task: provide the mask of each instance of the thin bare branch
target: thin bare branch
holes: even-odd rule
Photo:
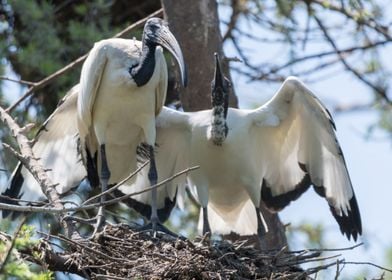
[[[0,80],[4,80],[13,82],[18,83],[23,85],[34,86],[35,84],[34,82],[22,80],[15,79],[4,76],[0,76]]]
[[[302,0],[305,2],[310,2],[311,4],[315,4],[327,9],[338,12],[342,14],[359,25],[364,25],[374,30],[385,37],[388,40],[392,40],[392,38],[390,34],[387,26],[384,26],[376,22],[376,20],[370,17],[365,18],[359,13],[358,12],[354,13],[353,11],[349,11],[346,7],[342,6],[335,5],[332,1],[318,0]]]
[[[31,205],[36,205],[34,206],[42,205],[42,206],[47,204],[46,202],[32,201],[20,199],[15,198],[0,194],[0,199],[3,200],[11,201],[17,203],[25,203]]]
[[[150,161],[147,161],[142,164],[142,165],[137,168],[139,169],[136,170],[124,179],[122,180],[114,186],[107,190],[88,199],[84,202],[83,203],[82,205],[86,205],[95,200],[99,198],[112,192],[117,189],[127,181],[132,178],[137,174],[141,171],[140,170],[144,168],[149,162]]]
[[[391,42],[390,40],[383,40],[371,43],[370,42],[364,45],[360,46],[354,46],[340,50],[338,49],[330,51],[326,51],[312,54],[300,57],[293,59],[286,63],[280,66],[272,67],[268,74],[273,74],[299,63],[314,59],[319,59],[324,57],[338,54],[340,58],[352,53],[358,51],[362,51],[378,47],[379,46],[384,45]],[[265,78],[266,72],[253,78],[253,80],[262,80]]]
[[[375,264],[371,262],[356,262],[348,261],[344,261],[344,264],[362,265],[367,265],[375,267],[385,271],[390,272],[392,273],[392,269],[386,268],[379,265]]]
[[[236,28],[238,19],[242,12],[240,8],[241,6],[241,1],[237,0],[231,0],[231,2],[232,14],[231,14],[229,23],[227,25],[227,29],[222,39],[223,42],[227,40],[228,38],[232,38],[232,33],[235,28]]]
[[[293,251],[289,251],[289,253],[296,253],[296,254],[304,252],[322,252],[329,251],[327,252],[345,251],[352,250],[363,245],[364,244],[362,241],[361,243],[353,245],[353,246],[346,247],[340,248],[324,249],[326,248],[314,248],[301,250]]]
[[[73,212],[85,210],[95,209],[100,206],[106,206],[115,204],[120,202],[130,197],[138,195],[152,190],[160,187],[174,179],[180,176],[188,173],[199,168],[198,166],[194,166],[196,167],[191,167],[184,170],[175,174],[169,178],[166,179],[153,186],[143,189],[143,190],[124,195],[113,199],[107,200],[105,202],[95,203],[87,205],[75,207],[48,207],[28,206],[30,205],[23,206],[4,203],[0,203],[0,209],[2,209],[20,212],[48,213],[57,214],[68,212]]]
[[[385,90],[385,89],[379,87],[379,86],[375,85],[367,79],[360,73],[352,67],[349,65],[344,56],[339,49],[336,44],[332,37],[330,36],[328,31],[321,20],[315,15],[313,15],[313,17],[319,26],[323,33],[327,41],[329,42],[333,49],[340,59],[341,63],[345,66],[346,69],[352,73],[360,80],[374,90],[377,95],[379,96],[386,102],[390,105],[392,105],[392,101],[390,100],[389,99]]]

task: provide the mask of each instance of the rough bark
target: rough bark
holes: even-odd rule
[[[214,69],[214,52],[218,52],[223,58],[222,39],[219,27],[219,21],[217,8],[217,4],[215,0],[200,0],[196,1],[180,0],[162,0],[162,5],[164,9],[165,17],[169,24],[171,30],[176,37],[180,44],[188,67],[189,84],[187,88],[182,90],[180,97],[182,105],[185,111],[196,111],[204,109],[211,108],[211,89],[210,84],[213,77]],[[237,98],[233,92],[230,97],[230,106],[237,108],[238,104]],[[223,59],[222,64],[225,75],[230,78],[227,61]]]
[[[211,99],[210,94],[211,90],[210,83],[212,79],[214,71],[214,63],[213,56],[214,52],[218,52],[222,58],[224,55],[222,44],[222,39],[219,27],[219,20],[216,0],[201,0],[197,1],[179,0],[161,0],[165,17],[169,24],[171,30],[180,43],[188,66],[189,84],[187,88],[182,91],[180,96],[183,107],[185,111],[194,111],[211,108]],[[261,205],[262,212],[270,230],[262,241],[261,246],[265,249],[272,249],[281,248],[287,244],[283,226],[277,214],[272,214]],[[238,101],[233,91],[230,97],[230,107],[238,107]],[[224,73],[231,79],[229,69],[229,65],[225,59],[222,64],[223,64]]]

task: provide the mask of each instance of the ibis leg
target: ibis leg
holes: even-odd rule
[[[108,185],[109,179],[111,174],[109,169],[106,155],[106,151],[105,144],[100,145],[101,161],[101,172],[100,176],[101,190],[102,193],[106,191],[108,189]],[[101,231],[103,226],[105,222],[104,211],[104,207],[105,206],[101,205],[98,210],[98,212],[96,218],[96,224],[94,228],[93,237],[97,232]],[[106,195],[104,195],[100,197],[100,202],[103,203],[106,201]]]
[[[267,232],[267,230],[261,218],[261,213],[260,208],[256,207],[255,207],[257,219],[257,234],[259,238],[262,238]]]
[[[156,188],[151,191],[151,215],[150,220],[154,234],[155,234],[157,229],[157,225],[160,224],[157,208],[157,190]],[[149,150],[150,166],[148,174],[148,178],[150,183],[150,186],[153,186],[157,184],[157,173],[155,159],[154,151],[154,147],[153,146],[149,146]]]
[[[142,226],[142,230],[152,230],[154,237],[156,237],[158,231],[168,234],[175,237],[179,237],[178,235],[172,232],[163,225],[161,223],[158,214],[158,208],[157,203],[158,195],[156,187],[155,189],[151,190],[151,210],[150,223],[143,227]],[[148,178],[151,186],[157,185],[157,173],[156,164],[155,160],[154,147],[149,145],[148,148],[149,149],[150,167],[148,174]]]
[[[207,233],[211,233],[210,224],[209,226],[208,216],[207,207],[203,207],[202,210],[203,208],[203,235],[205,235]]]

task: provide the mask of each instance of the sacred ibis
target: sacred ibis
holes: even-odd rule
[[[157,118],[157,165],[162,177],[168,177],[176,170],[181,170],[188,166],[201,166],[196,170],[191,172],[188,176],[189,183],[203,209],[200,222],[203,226],[203,233],[210,231],[224,234],[232,231],[245,235],[258,233],[260,237],[265,231],[265,225],[259,210],[260,201],[263,200],[268,208],[274,211],[280,210],[296,199],[312,185],[317,193],[326,199],[342,233],[355,240],[362,233],[360,214],[343,155],[335,134],[335,125],[330,114],[317,97],[300,81],[294,77],[287,78],[276,94],[265,105],[253,110],[228,108],[228,100],[229,83],[221,72],[217,54],[215,76],[212,86],[212,109],[191,113],[181,112],[165,107]]]
[[[162,50],[159,46],[167,49],[177,61],[180,68],[182,83],[185,87],[187,80],[187,75],[182,53],[177,41],[163,20],[156,18],[152,18],[147,21],[144,28],[142,41],[122,39],[113,39],[103,40],[95,44],[83,65],[78,92],[70,96],[75,99],[77,104],[69,104],[73,114],[64,115],[77,123],[74,141],[70,147],[58,147],[61,154],[73,153],[82,155],[89,181],[93,186],[97,186],[99,181],[103,192],[113,184],[123,179],[137,168],[137,147],[143,143],[147,146],[149,158],[151,162],[148,177],[151,185],[156,184],[157,178],[154,156],[154,148],[156,135],[155,126],[155,117],[160,111],[165,102],[168,76],[166,63]],[[6,192],[15,196],[32,192],[36,194],[40,192],[36,185],[29,185],[23,184],[23,177],[27,172],[23,167],[19,167],[14,174],[11,184]],[[45,167],[52,169],[53,177],[62,176],[54,172],[59,172],[58,166],[52,166],[51,161],[57,161],[55,152],[50,145],[47,152],[48,157],[44,162]],[[155,230],[159,222],[156,203],[156,191],[152,191],[151,227]],[[67,178],[64,184],[64,191],[74,187],[68,180],[78,181],[81,176],[73,176],[68,169],[63,169],[63,176]],[[104,223],[103,208],[98,209],[95,231]],[[72,123],[60,122],[63,126],[75,128]],[[58,127],[59,131],[49,132],[65,136],[64,132]],[[72,157],[71,164],[76,163]],[[101,196],[101,202],[106,199]],[[40,136],[38,143],[42,140]]]

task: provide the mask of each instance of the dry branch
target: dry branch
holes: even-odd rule
[[[307,4],[314,4],[322,7],[339,13],[345,16],[349,19],[355,22],[359,25],[364,25],[374,30],[378,33],[382,35],[388,40],[392,40],[392,38],[390,34],[387,26],[384,26],[376,22],[376,20],[370,17],[365,18],[357,11],[356,13],[347,9],[343,6],[336,5],[333,1],[317,0],[302,0]]]
[[[367,79],[359,72],[349,65],[341,51],[340,52],[333,38],[330,35],[327,29],[324,25],[320,18],[315,15],[313,17],[319,26],[323,33],[326,39],[330,44],[338,56],[341,62],[347,70],[354,74],[358,79],[367,85],[374,90],[376,94],[380,96],[384,101],[390,105],[392,105],[392,101],[388,98],[386,91],[386,90],[374,84]]]
[[[30,143],[28,139],[23,133],[23,129],[19,127],[17,123],[13,119],[1,106],[0,108],[0,118],[3,123],[8,126],[10,130],[12,135],[16,140],[18,144],[20,150],[20,154],[16,153],[17,157],[22,163],[30,172],[37,181],[41,187],[42,191],[46,196],[51,204],[56,208],[63,209],[64,207],[56,190],[56,185],[51,181],[46,172],[37,158],[33,153]],[[74,231],[74,228],[71,222],[63,221],[61,214],[58,214],[57,217],[64,227],[67,235],[71,236]]]
[[[74,212],[78,211],[95,209],[101,206],[107,206],[115,204],[121,202],[126,199],[152,190],[160,187],[174,179],[180,176],[188,173],[200,167],[196,166],[195,167],[191,167],[179,172],[168,178],[160,182],[155,185],[144,189],[140,191],[134,192],[98,203],[85,204],[101,196],[100,194],[85,201],[82,206],[72,207],[64,207],[62,203],[60,207],[34,206],[28,205],[24,206],[5,203],[0,203],[0,209],[14,211],[23,212],[46,213],[56,214],[60,214],[68,212]],[[112,187],[115,189],[122,185],[126,181],[126,179]],[[128,178],[129,178],[135,173],[132,173]],[[111,192],[105,192],[106,194]]]

